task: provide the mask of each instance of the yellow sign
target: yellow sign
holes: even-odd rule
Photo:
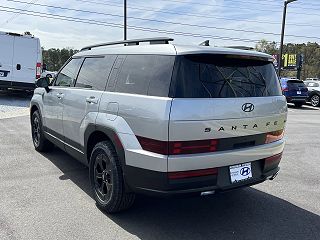
[[[282,57],[283,62],[283,66],[284,68],[289,67],[296,67],[297,65],[297,55],[295,54],[283,54]]]

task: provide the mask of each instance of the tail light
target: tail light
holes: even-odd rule
[[[194,141],[183,141],[169,142],[169,155],[186,154],[204,153],[209,152],[215,152],[217,149],[218,140],[198,140]]]
[[[37,63],[36,66],[36,79],[40,78],[41,76],[41,63]]]
[[[161,141],[147,138],[143,137],[137,136],[137,138],[142,148],[143,149],[148,151],[165,155],[191,154],[200,153],[215,152],[217,149],[218,140],[213,139],[209,140],[182,141],[170,141],[172,142],[165,141]]]
[[[281,130],[270,132],[266,134],[266,138],[265,143],[271,143],[279,140],[283,138],[284,134],[284,130],[283,129]]]
[[[282,156],[282,152],[278,154],[267,158],[265,158],[264,169],[264,171],[267,171],[272,169],[276,167],[280,163]]]
[[[212,175],[218,175],[218,169],[216,168],[209,168],[211,169],[196,170],[188,171],[170,172],[168,174],[168,178],[172,180],[179,179],[195,177],[205,176]]]
[[[285,92],[289,91],[288,87],[285,87],[281,89],[283,90],[281,91]]]

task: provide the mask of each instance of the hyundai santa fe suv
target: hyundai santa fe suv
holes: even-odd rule
[[[287,116],[287,105],[272,63],[272,57],[263,53],[234,49],[203,46],[186,46],[171,44],[172,38],[155,38],[108,43],[90,46],[83,49],[68,60],[58,73],[51,85],[46,78],[38,79],[30,110],[33,142],[36,150],[41,152],[51,150],[54,144],[89,167],[90,184],[98,207],[109,213],[117,212],[128,208],[133,204],[136,192],[159,196],[204,195],[256,184],[275,177],[279,170],[279,165],[284,147],[283,135]]]

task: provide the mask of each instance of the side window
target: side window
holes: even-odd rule
[[[174,57],[167,56],[147,55],[128,55],[125,60],[123,64],[117,80],[116,85],[115,91],[118,92],[138,94],[160,96],[168,96],[169,88],[171,77],[174,59]]]
[[[69,61],[67,65],[62,69],[58,75],[54,84],[56,86],[63,86],[68,87],[72,86],[74,82],[76,77],[81,63],[83,59],[71,59],[73,60]]]
[[[119,72],[125,57],[126,56],[118,56],[118,58],[116,60],[114,65],[108,82],[107,91],[114,91],[115,83],[118,77]]]
[[[87,88],[91,89],[104,91],[106,86],[107,81],[112,67],[115,59],[115,56],[110,55],[108,56],[96,58],[86,58],[83,63],[78,76],[75,87]]]

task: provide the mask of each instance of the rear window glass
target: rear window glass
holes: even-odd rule
[[[304,83],[302,81],[296,80],[289,80],[287,83],[288,86],[291,87],[298,87],[303,88],[301,87],[306,87]]]
[[[171,79],[172,71],[174,63],[174,56],[148,55],[128,55],[125,59],[122,65],[119,75],[117,76],[117,80],[115,90],[117,92],[139,94],[157,96],[168,96]]]
[[[178,57],[175,75],[174,96],[180,98],[226,98],[249,97],[279,96],[282,94],[278,78],[272,63],[260,60],[256,60],[236,58],[232,58],[226,55],[200,54],[202,55],[188,55]]]

